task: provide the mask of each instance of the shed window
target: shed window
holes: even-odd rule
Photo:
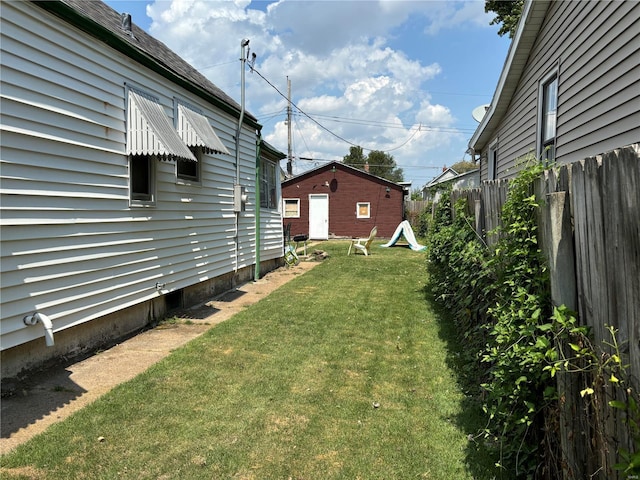
[[[370,218],[370,203],[368,202],[358,202],[357,205],[357,218]]]
[[[542,82],[540,90],[540,100],[541,104],[539,109],[540,113],[539,124],[539,154],[541,159],[553,161],[555,157],[556,131],[557,117],[558,91],[558,77],[556,71]]]
[[[300,199],[296,198],[285,198],[284,201],[284,218],[300,218]]]
[[[277,209],[277,188],[276,167],[274,163],[263,158],[261,161],[260,176],[261,181],[260,184],[260,203],[262,208]]]
[[[148,155],[129,155],[129,162],[130,188],[130,202],[132,206],[142,206],[152,204],[155,200],[154,164],[153,157]]]

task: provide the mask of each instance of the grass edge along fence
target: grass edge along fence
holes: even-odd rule
[[[440,203],[429,236],[429,255],[433,289],[443,304],[453,312],[467,343],[476,353],[478,382],[486,382],[482,392],[489,423],[487,437],[498,449],[505,478],[638,478],[640,466],[638,387],[640,372],[639,318],[640,314],[640,210],[639,200],[640,166],[638,144],[575,163],[545,170],[537,161],[511,181],[485,182],[480,189],[457,191]],[[513,197],[513,187],[520,189],[516,203]],[[548,293],[542,287],[548,272]]]

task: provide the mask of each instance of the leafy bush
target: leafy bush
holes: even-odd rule
[[[426,207],[423,211],[418,214],[412,223],[415,233],[418,238],[426,238],[431,224],[431,214],[432,204],[428,203]]]
[[[524,478],[536,472],[543,419],[541,415],[555,397],[550,371],[543,368],[554,359],[553,335],[558,330],[552,325],[547,270],[537,242],[537,204],[531,189],[532,182],[542,171],[542,166],[537,163],[523,171],[510,184],[508,199],[502,210],[503,228],[498,232],[500,239],[494,248],[489,248],[477,236],[464,212],[464,204],[460,203],[452,208],[445,194],[436,212],[428,243],[430,283],[436,298],[451,312],[465,344],[468,358],[477,362],[477,382],[481,384],[484,408],[489,420],[483,436],[496,448],[499,459],[497,463],[513,477]]]
[[[486,434],[499,442],[502,457],[500,463],[519,476],[535,473],[538,462],[538,447],[542,439],[543,413],[555,394],[549,371],[545,369],[545,356],[552,345],[551,330],[550,288],[546,263],[537,242],[537,205],[531,184],[543,171],[543,165],[536,162],[510,182],[507,200],[502,208],[502,225],[498,242],[487,263],[496,279],[494,304],[487,311],[492,320],[489,327],[489,340],[483,352],[482,361],[488,366],[488,381],[482,385],[487,393],[485,408],[491,422]]]
[[[497,476],[501,478],[562,478],[563,466],[558,437],[560,408],[555,376],[559,372],[569,375],[580,375],[580,383],[587,385],[580,393],[587,404],[605,404],[622,414],[633,440],[632,449],[618,451],[619,463],[613,467],[633,478],[640,470],[640,396],[631,384],[612,328],[612,343],[592,345],[587,327],[579,325],[575,314],[563,306],[552,309],[547,265],[538,244],[538,204],[533,191],[533,184],[546,166],[534,160],[510,182],[507,199],[501,211],[502,226],[496,231],[498,242],[490,248],[478,237],[465,213],[465,198],[452,207],[449,194],[443,193],[427,237],[429,285],[436,300],[450,313],[463,344],[462,359],[469,364],[461,372],[466,383],[476,382],[476,389],[466,386],[466,390],[477,393],[487,417],[486,428],[480,433],[496,458]],[[596,415],[585,420],[590,424],[589,441],[604,443],[601,419]],[[603,396],[604,384],[617,390],[608,403]]]
[[[453,216],[449,192],[442,195],[442,200],[437,207],[434,220],[428,236],[428,267],[430,275],[429,283],[431,291],[438,302],[450,312],[458,330],[462,333],[468,347],[471,342],[477,353],[483,344],[484,331],[481,327],[485,322],[490,299],[492,294],[489,288],[494,282],[491,269],[487,268],[488,256],[486,247],[480,242],[465,216],[463,200],[454,206],[456,216]],[[474,357],[469,361],[477,361]]]

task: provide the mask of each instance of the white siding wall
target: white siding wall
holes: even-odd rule
[[[640,136],[640,2],[598,1],[564,2],[554,0],[549,9],[507,112],[495,134],[483,151],[483,163],[491,142],[498,138],[498,176],[513,176],[517,171],[516,159],[536,150],[538,99],[538,83],[556,64],[559,71],[559,87],[556,154],[558,163],[568,163],[636,142]],[[482,178],[487,179],[486,172],[483,164]]]
[[[233,199],[236,119],[173,84],[27,2],[7,2],[3,4],[1,32],[2,78],[1,222],[2,350],[42,336],[43,329],[23,326],[22,317],[37,310],[52,318],[55,332],[137,303],[253,264],[255,260],[255,173],[256,133],[245,126],[241,136],[241,184],[247,186],[250,201],[239,220],[239,248],[236,256]],[[177,184],[173,162],[156,162],[156,206],[144,208],[129,208],[128,163],[125,153],[125,84],[134,85],[158,97],[172,123],[174,97],[201,108],[231,155],[204,155],[201,165],[201,186]],[[279,211],[265,222],[263,248],[281,248],[282,238]],[[156,288],[156,281],[167,285],[161,293]]]
[[[261,247],[260,258],[261,262],[269,260],[279,259],[284,255],[283,232],[282,204],[281,183],[279,161],[276,161],[276,179],[277,199],[276,203],[277,207],[273,209],[262,208],[260,214],[261,236]]]
[[[283,223],[280,211],[268,210],[263,209],[261,212],[261,249],[260,258],[261,262],[281,258],[283,255]]]

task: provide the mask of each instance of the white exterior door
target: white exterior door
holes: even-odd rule
[[[311,194],[309,197],[309,239],[324,240],[328,239],[328,228],[329,198],[327,194]]]

